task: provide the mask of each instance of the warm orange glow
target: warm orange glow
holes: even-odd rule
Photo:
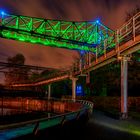
[[[50,100],[51,101],[42,100],[27,98],[3,98],[0,103],[0,107],[7,108],[11,108],[20,110],[25,111],[46,111],[60,113],[65,113],[65,111],[70,111],[68,112],[76,111],[80,110],[83,106],[83,104],[74,102],[62,101],[64,102],[60,101]]]

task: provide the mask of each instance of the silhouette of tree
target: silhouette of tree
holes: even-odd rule
[[[130,17],[132,17],[138,13],[139,11],[140,13],[140,7],[137,5],[133,10],[126,13],[126,17],[125,21],[129,21],[128,20],[132,18]]]
[[[25,59],[25,57],[21,54],[17,54],[13,57],[8,57],[7,61],[9,62],[7,63],[14,64],[24,65]]]
[[[24,83],[28,81],[28,71],[30,71],[26,68],[22,69],[24,68],[17,67],[13,65],[15,64],[20,65],[24,65],[25,59],[24,55],[20,54],[17,54],[13,57],[8,57],[7,60],[9,64],[8,69],[8,70],[5,74],[5,84],[8,85],[18,83]]]

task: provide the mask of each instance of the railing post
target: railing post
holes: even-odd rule
[[[98,47],[96,45],[96,64],[98,60]]]
[[[91,53],[89,51],[89,65],[91,65]]]
[[[89,53],[87,51],[86,56],[86,66],[89,65]]]
[[[33,130],[33,134],[36,135],[37,135],[39,128],[39,123],[38,121],[35,125],[34,129]]]
[[[80,57],[79,64],[79,69],[81,72],[82,68],[82,61]]]
[[[48,87],[48,101],[51,97],[51,84],[49,84]]]
[[[107,39],[105,39],[104,42],[104,56],[106,59],[106,53],[107,43]]]
[[[115,39],[116,43],[116,52],[119,57],[120,54],[119,49],[120,51],[119,46],[119,30],[117,30],[116,33],[116,41]]]
[[[91,56],[90,52],[87,52],[85,56],[85,63],[86,61],[85,66],[89,65],[88,66],[91,64]]]
[[[135,41],[135,17],[133,17],[132,20],[133,24],[132,22],[133,26],[132,24],[133,36],[133,41]]]

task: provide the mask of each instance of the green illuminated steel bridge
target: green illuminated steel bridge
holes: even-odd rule
[[[28,42],[36,44],[41,44],[46,46],[50,46],[54,47],[71,49],[76,50],[83,50],[87,52],[91,52],[95,53],[96,51],[96,47],[101,44],[103,44],[102,45],[101,49],[104,50],[104,43],[105,39],[108,46],[105,47],[111,47],[115,46],[114,41],[113,43],[114,37],[114,31],[113,31],[104,25],[99,22],[98,20],[94,21],[89,21],[77,22],[53,20],[40,18],[31,17],[18,15],[10,15],[3,12],[1,13],[0,22],[0,37],[8,39],[19,40],[19,41]]]
[[[99,20],[93,21],[87,21],[75,22],[54,20],[39,18],[25,16],[17,15],[11,15],[1,12],[0,17],[0,37],[8,39],[11,39],[26,42],[37,44],[42,44],[46,46],[50,46],[54,47],[65,48],[75,50],[80,50],[84,51],[84,67],[82,64],[76,64],[76,67],[79,65],[80,67],[78,69],[76,68],[77,73],[76,75],[80,75],[82,73],[88,73],[93,70],[107,64],[112,62],[118,59],[122,59],[127,56],[140,49],[140,44],[139,46],[140,38],[140,13],[138,13],[122,26],[118,29],[115,32],[99,22]],[[66,73],[66,77],[68,77],[67,75]]]
[[[42,85],[48,84],[48,98],[50,98],[50,91],[51,83],[70,78],[72,81],[72,99],[75,100],[76,96],[75,90],[77,77],[82,74],[86,75],[87,81],[91,82],[90,81],[90,71],[94,70],[110,63],[117,60],[121,63],[121,110],[122,118],[127,118],[127,112],[128,114],[127,105],[127,83],[128,63],[131,58],[132,54],[140,50],[140,12],[135,15],[128,21],[118,29],[115,32],[110,29],[102,24],[98,21],[80,22],[73,22],[53,20],[43,19],[17,15],[10,15],[3,13],[1,14],[0,23],[0,37],[11,39],[38,44],[42,44],[46,46],[51,46],[55,47],[71,49],[76,50],[81,50],[85,51],[84,58],[88,63],[84,63],[84,66],[76,70],[76,72],[71,70],[70,73],[58,76],[48,79],[33,83],[17,84],[11,86],[13,87],[23,87],[32,86],[36,87]],[[94,57],[88,57],[92,55]]]
[[[57,75],[51,78],[34,83],[17,84],[11,85],[10,84],[11,88],[31,87],[35,87],[43,85],[48,85],[48,100],[51,96],[51,83],[57,82],[61,80],[68,79],[72,80],[72,103],[76,101],[76,81],[78,80],[78,76],[82,74],[80,73],[86,74],[86,78],[89,79],[90,77],[90,71],[91,71],[108,64],[116,60],[120,60],[121,64],[121,98],[120,105],[121,111],[120,109],[122,119],[126,119],[128,117],[127,102],[127,83],[128,63],[131,54],[139,50],[140,50],[140,13],[138,13],[122,26],[114,32],[110,29],[98,21],[92,21],[76,22],[53,20],[17,15],[10,15],[2,12],[0,16],[0,37],[10,39],[37,44],[42,44],[42,45],[75,50],[81,50],[86,52],[86,60],[89,53],[94,55],[93,59],[88,57],[89,64],[83,67],[75,72],[65,73],[61,75]],[[1,127],[2,130],[16,127],[16,129],[9,130],[8,133],[10,134],[18,130],[18,134],[23,135],[23,129],[26,133],[32,133],[32,129],[34,133],[39,127],[42,129],[48,127],[45,125],[48,121],[47,117],[35,120],[26,122],[20,124],[20,126],[15,124],[11,126]],[[68,114],[64,114],[50,119],[51,124],[55,125],[60,123],[64,120],[78,119],[79,113],[81,114],[87,110],[92,109],[93,104],[85,101],[83,108],[75,112]],[[7,132],[5,133],[7,136]]]

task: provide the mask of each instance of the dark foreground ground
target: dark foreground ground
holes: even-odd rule
[[[85,122],[85,118],[81,118],[80,121],[74,121],[70,123],[66,122],[65,125],[61,126],[57,126],[38,133],[36,136],[31,135],[20,138],[17,139],[22,140],[66,140],[77,140],[75,139],[80,140],[140,140],[140,121],[135,121],[131,119],[124,121],[125,120],[120,120],[114,119],[105,115],[103,112],[98,111],[94,111],[92,116],[90,120],[86,123],[82,123]]]

